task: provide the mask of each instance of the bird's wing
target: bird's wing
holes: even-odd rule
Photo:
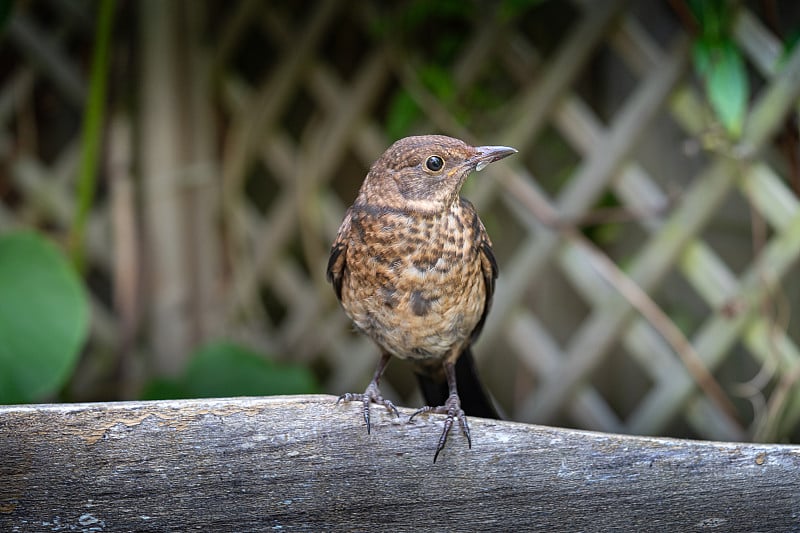
[[[346,252],[351,224],[351,217],[352,207],[346,213],[343,221],[339,229],[335,240],[332,246],[327,267],[327,280],[333,285],[337,298],[341,301],[342,286],[345,268],[346,268]]]

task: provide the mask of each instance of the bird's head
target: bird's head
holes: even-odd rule
[[[473,147],[458,139],[437,135],[408,137],[398,140],[375,161],[365,179],[356,202],[424,212],[438,212],[446,209],[456,202],[465,179],[474,170],[480,171],[489,164],[517,152],[514,148],[502,146],[485,146]]]

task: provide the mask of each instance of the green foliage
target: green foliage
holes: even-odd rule
[[[59,390],[71,375],[81,349],[87,339],[89,320],[89,303],[80,280],[66,259],[54,245],[36,233],[18,232],[0,237],[0,403],[15,403],[34,402]]]
[[[314,393],[318,390],[311,372],[303,366],[276,363],[257,353],[232,343],[223,341],[209,344],[198,350],[191,358],[184,375],[176,380],[155,380],[148,385],[143,393],[143,399],[165,399],[240,396],[257,396]]]
[[[520,16],[526,10],[539,4],[544,0],[505,0],[498,4],[445,0],[434,2],[423,0],[414,0],[386,9],[376,20],[372,30],[377,38],[402,41],[406,39],[419,39],[420,34],[426,36],[422,46],[414,46],[422,50],[419,57],[415,58],[417,77],[422,86],[460,122],[465,123],[471,119],[481,120],[480,111],[499,106],[507,101],[506,95],[496,93],[494,85],[497,78],[488,77],[487,84],[477,82],[468,87],[459,88],[451,75],[451,66],[470,37],[471,29],[482,24],[493,24]],[[423,117],[423,111],[411,92],[401,88],[394,93],[389,103],[385,125],[387,136],[392,139],[400,138],[410,133],[415,123]]]
[[[433,23],[442,29],[455,20],[471,20],[479,23],[485,21],[487,16],[497,11],[503,20],[509,20],[522,15],[527,10],[542,4],[546,0],[503,0],[498,3],[455,0],[441,0],[433,2],[429,0],[414,0],[404,4],[399,12],[379,19],[378,23],[374,30],[379,34],[383,35],[388,31],[397,30],[414,32],[427,23]]]
[[[730,35],[734,16],[734,3],[730,0],[689,0],[688,4],[699,25],[702,37],[714,40],[722,39]]]
[[[527,10],[538,5],[543,3],[546,0],[503,0],[500,7],[500,15],[503,20],[511,20],[523,14]]]
[[[395,94],[391,101],[385,124],[386,133],[390,139],[397,139],[405,136],[413,124],[421,115],[421,110],[409,93],[404,90],[399,90]]]
[[[696,42],[693,48],[693,56],[695,67],[699,74],[705,80],[706,95],[718,119],[732,138],[738,138],[741,134],[743,128],[749,94],[749,85],[745,65],[740,52],[732,41],[723,41],[715,43],[710,43],[701,40]]]
[[[412,34],[425,24],[432,23],[443,28],[447,27],[446,23],[459,19],[466,19],[474,10],[474,5],[470,2],[463,2],[459,0],[443,0],[432,2],[425,0],[413,0],[404,4],[398,10],[391,10],[376,20],[372,31],[378,36],[384,37],[388,34],[394,35],[408,33]]]
[[[735,140],[741,135],[744,125],[750,88],[744,59],[732,36],[732,26],[735,14],[735,4],[726,0],[695,0],[689,4],[699,24],[700,33],[693,46],[692,53],[694,67],[704,84],[707,98],[717,118],[730,136]]]
[[[400,89],[394,95],[390,104],[385,125],[388,137],[394,139],[406,136],[416,120],[422,116],[422,110],[408,91]],[[446,69],[436,64],[430,63],[422,66],[418,72],[420,80],[424,87],[441,102],[447,104],[454,109],[457,89],[454,82]]]
[[[441,66],[436,64],[427,64],[422,67],[419,72],[419,76],[424,86],[434,94],[439,99],[446,102],[453,101],[457,92],[457,88],[449,72]]]
[[[783,58],[788,58],[794,48],[800,40],[800,29],[795,29],[790,33],[785,40],[783,48]]]
[[[14,0],[0,0],[0,31],[4,31],[6,28],[12,12],[14,7]]]
[[[78,178],[77,210],[71,236],[71,249],[74,263],[79,270],[84,269],[84,239],[85,229],[95,196],[97,167],[102,136],[109,69],[110,46],[115,0],[100,0],[96,31],[88,100],[84,111],[80,167]]]

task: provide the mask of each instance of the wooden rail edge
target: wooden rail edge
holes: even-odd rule
[[[431,460],[443,423],[443,415],[422,416],[407,424],[411,410],[401,409],[401,419],[394,419],[382,408],[373,408],[373,430],[368,436],[357,403],[335,405],[335,397],[321,395],[280,397],[47,405],[0,406],[0,531],[331,531],[489,530],[592,531],[788,531],[800,529],[800,446],[709,442],[603,434],[471,418],[472,450],[456,427],[435,465]]]

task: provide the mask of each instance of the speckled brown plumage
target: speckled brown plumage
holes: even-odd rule
[[[439,441],[434,461],[443,447],[454,419],[458,418],[469,442],[469,430],[456,388],[454,365],[478,335],[489,311],[497,270],[489,237],[472,204],[458,195],[469,173],[517,151],[507,147],[474,147],[454,138],[433,135],[406,138],[395,142],[372,166],[353,205],[347,212],[332,248],[327,273],[344,310],[358,329],[373,340],[381,349],[382,357],[372,381],[363,394],[345,394],[340,399],[362,401],[365,421],[369,432],[369,404],[380,403],[396,414],[393,404],[381,397],[378,387],[381,374],[391,356],[413,360],[418,368],[428,371],[441,369],[448,381],[449,396],[443,406],[424,407],[412,416],[424,412],[447,413],[444,431]]]

